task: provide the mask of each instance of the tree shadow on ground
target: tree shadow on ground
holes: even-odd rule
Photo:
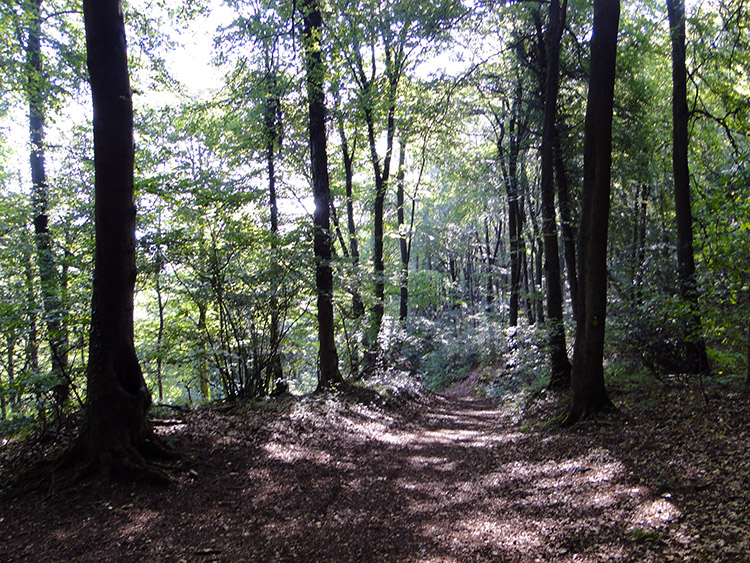
[[[682,497],[660,490],[643,477],[650,467],[633,458],[628,424],[624,417],[605,427],[580,426],[570,430],[520,431],[509,411],[484,400],[432,397],[424,404],[396,411],[333,399],[304,400],[290,404],[288,412],[272,415],[241,409],[196,411],[171,432],[179,436],[190,463],[173,490],[94,485],[89,488],[16,499],[1,509],[0,560],[17,561],[43,558],[47,561],[541,561],[634,561],[681,560],[695,552],[697,529],[685,516]]]

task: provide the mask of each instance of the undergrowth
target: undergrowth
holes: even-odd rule
[[[419,318],[411,321],[407,329],[407,335],[401,347],[402,352],[409,362],[412,370],[419,373],[426,388],[430,390],[436,390],[448,387],[458,382],[470,371],[479,367],[494,364],[506,355],[507,349],[506,336],[499,319],[489,315],[483,314],[464,317],[462,312],[450,312],[436,319]]]

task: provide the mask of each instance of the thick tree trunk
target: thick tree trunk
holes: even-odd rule
[[[555,205],[554,174],[554,144],[559,84],[559,67],[560,43],[565,21],[566,0],[561,7],[558,0],[550,0],[549,23],[547,43],[547,62],[545,88],[544,113],[541,154],[542,237],[544,244],[544,267],[547,284],[547,305],[550,364],[550,386],[557,388],[567,387],[570,382],[571,367],[567,354],[562,306],[563,300],[560,266]]]
[[[588,98],[585,122],[584,157],[584,177],[579,238],[579,309],[571,381],[571,398],[566,422],[571,423],[613,406],[604,386],[603,361],[607,292],[607,242],[610,200],[612,126],[616,52],[620,7],[619,0],[594,0],[594,24],[591,51]]]
[[[689,181],[688,152],[688,126],[689,116],[687,102],[687,77],[685,55],[685,15],[684,0],[667,0],[667,7],[672,48],[673,108],[673,163],[675,210],[677,229],[677,256],[680,293],[688,306],[687,332],[685,343],[685,369],[690,373],[704,373],[709,371],[705,342],[702,335],[702,325],[698,307],[698,295],[694,261],[691,199]]]
[[[300,7],[304,22],[304,39],[303,43],[309,108],[309,128],[313,193],[315,203],[314,222],[314,246],[316,277],[319,354],[318,390],[326,390],[344,382],[339,370],[334,334],[333,297],[333,284],[331,262],[330,207],[330,194],[326,146],[325,105],[325,95],[323,84],[325,68],[320,41],[322,26],[322,19],[318,0],[302,0]]]
[[[122,8],[118,0],[83,0],[89,71],[94,110],[95,228],[96,237],[89,358],[87,378],[86,425],[81,441],[90,464],[100,467],[106,476],[116,472],[129,479],[137,479],[145,476],[166,478],[146,464],[144,457],[163,452],[146,418],[151,401],[134,346],[133,295],[136,276],[135,233],[133,116]]]
[[[48,225],[48,190],[45,166],[45,141],[44,137],[45,117],[45,85],[41,46],[42,24],[41,5],[43,0],[30,0],[26,6],[29,30],[28,42],[26,48],[27,77],[29,105],[30,164],[31,172],[35,239],[44,313],[51,358],[51,373],[55,383],[53,389],[55,400],[60,409],[68,403],[70,389],[67,372],[68,354],[62,318],[63,314],[58,277],[51,245],[51,238]]]

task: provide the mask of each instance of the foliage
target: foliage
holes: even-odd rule
[[[468,6],[459,2],[362,2],[325,4],[322,41],[325,45],[331,189],[338,221],[333,264],[336,335],[342,373],[358,377],[367,322],[355,308],[356,296],[370,311],[380,304],[375,281],[384,282],[381,376],[390,368],[419,374],[431,389],[449,385],[477,366],[504,365],[489,392],[497,397],[517,382],[534,392],[546,379],[538,151],[540,139],[547,11],[531,3]],[[247,396],[260,397],[274,390],[267,367],[280,351],[286,380],[295,394],[313,390],[318,370],[315,332],[307,112],[295,3],[237,0],[220,9],[203,2],[174,5],[125,3],[137,112],[138,281],[135,326],[138,352],[148,382],[161,403],[179,403]],[[1,245],[0,384],[4,418],[49,416],[50,353],[44,339],[40,283],[31,236],[31,216],[23,134],[12,122],[25,114],[30,85],[41,84],[48,107],[47,134],[51,235],[58,278],[65,281],[62,299],[75,409],[84,400],[93,238],[91,126],[85,92],[83,36],[78,8],[65,0],[44,1],[43,73],[30,82],[25,56],[29,19],[20,2],[10,2],[0,18],[3,35],[0,114]],[[612,208],[608,260],[609,288],[607,350],[610,377],[629,371],[662,379],[682,370],[685,304],[677,297],[671,167],[669,38],[663,3],[642,0],[623,9],[618,55],[613,156]],[[748,143],[748,15],[739,1],[724,0],[696,5],[687,22],[690,55],[691,165],[700,312],[714,372],[735,379],[746,368],[750,310],[747,258],[750,254]],[[583,124],[591,15],[589,2],[569,1],[562,51],[557,156],[569,190],[572,230],[576,228],[581,184]],[[221,88],[192,93],[169,74],[181,35],[196,25],[210,31]],[[383,180],[383,274],[376,272],[376,197],[378,168]],[[399,142],[407,146],[404,160],[405,224],[397,221],[395,180]],[[269,142],[275,158],[278,232],[271,230],[268,159]],[[397,324],[401,284],[408,283],[409,315],[404,326]],[[409,238],[408,282],[401,275],[399,242]],[[514,293],[518,299],[518,329],[508,331]],[[517,205],[518,233],[511,234],[511,207]],[[344,167],[344,139],[350,152],[351,178]],[[280,320],[280,342],[271,338],[273,319]],[[357,238],[360,256],[352,257],[350,234]],[[569,302],[565,310],[568,333],[573,320]]]
[[[401,349],[412,370],[419,374],[428,389],[442,389],[460,381],[467,372],[478,367],[493,364],[501,360],[508,353],[502,326],[496,319],[482,315],[465,316],[465,311],[447,312],[436,319],[422,318],[415,320],[407,326],[407,335]]]

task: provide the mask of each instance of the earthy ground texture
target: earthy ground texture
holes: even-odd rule
[[[564,430],[538,424],[552,415],[551,400],[543,397],[527,410],[521,401],[492,402],[474,396],[477,373],[472,376],[444,396],[422,394],[381,406],[336,396],[295,399],[175,411],[158,423],[161,432],[174,437],[184,455],[183,467],[176,472],[177,486],[164,488],[90,482],[70,488],[3,498],[0,507],[0,561],[198,561],[340,561],[467,562],[480,561],[750,561],[750,399],[742,387],[710,387],[705,393],[697,384],[669,383],[650,388],[612,388],[612,395],[620,410],[610,417]],[[30,449],[10,441],[0,449],[0,471],[8,473]]]

